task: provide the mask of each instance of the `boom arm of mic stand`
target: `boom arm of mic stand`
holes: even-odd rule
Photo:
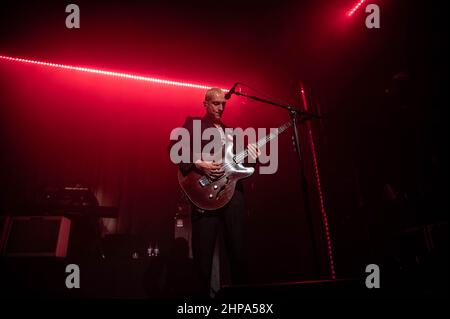
[[[323,118],[323,117],[313,113],[303,111],[299,109],[289,105],[285,105],[281,104],[271,101],[254,96],[248,95],[237,91],[233,94],[245,97],[261,102],[285,109],[291,113],[293,115],[298,115],[306,117],[307,118],[301,121],[302,122],[306,121],[304,120],[315,119],[319,119]]]

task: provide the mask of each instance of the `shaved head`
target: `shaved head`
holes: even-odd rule
[[[224,92],[219,88],[211,88],[207,90],[205,94],[205,101],[209,101],[211,100],[218,95],[224,94]]]

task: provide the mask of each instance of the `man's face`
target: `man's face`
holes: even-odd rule
[[[218,93],[220,92],[213,94],[210,100],[204,102],[205,108],[206,106],[206,111],[208,116],[215,121],[220,121],[221,118],[224,111],[226,102],[225,97],[225,93]]]

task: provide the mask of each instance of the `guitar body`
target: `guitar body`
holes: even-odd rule
[[[202,209],[210,211],[211,210],[216,210],[226,205],[234,195],[236,184],[239,180],[250,176],[255,172],[253,167],[248,168],[234,161],[233,147],[233,143],[228,143],[225,149],[223,162],[224,166],[224,175],[217,180],[211,181],[205,176],[200,174],[195,170],[191,170],[185,175],[180,171],[178,171],[178,180],[182,189],[193,204]]]

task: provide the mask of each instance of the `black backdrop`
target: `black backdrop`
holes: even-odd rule
[[[343,19],[346,8],[352,7],[354,1],[327,1],[245,2],[230,6],[205,2],[164,3],[160,2],[77,2],[81,10],[81,29],[65,29],[65,2],[36,3],[15,1],[2,5],[0,51],[3,55],[98,68],[228,88],[236,81],[246,82],[275,97],[300,105],[298,81],[304,81],[311,109],[327,114],[327,119],[315,122],[313,126],[326,209],[328,213],[338,277],[360,274],[368,260],[386,253],[385,242],[392,232],[429,222],[446,219],[439,208],[443,203],[442,176],[446,176],[442,118],[432,99],[430,22],[427,10],[408,1],[377,1],[382,9],[382,27],[378,30],[365,29],[362,10],[351,19]],[[170,129],[181,124],[186,115],[201,115],[203,90],[167,86],[0,60],[1,83],[2,201],[3,212],[9,212],[31,200],[39,187],[82,181],[91,187],[102,205],[119,207],[118,232],[141,235],[147,242],[158,241],[165,250],[173,235],[173,219],[181,194],[176,181],[176,169],[169,161],[166,150]],[[298,184],[298,172],[289,133],[280,138],[280,161],[278,174],[252,177],[246,184],[251,233],[251,258],[256,280],[262,281],[322,278],[330,276],[321,218],[307,137],[302,130],[305,162],[315,225],[309,229]],[[286,120],[285,112],[235,97],[229,104],[224,120],[234,126],[277,127]],[[313,268],[310,235],[312,230],[318,243],[321,268],[318,277]],[[406,200],[389,201],[389,186]]]

